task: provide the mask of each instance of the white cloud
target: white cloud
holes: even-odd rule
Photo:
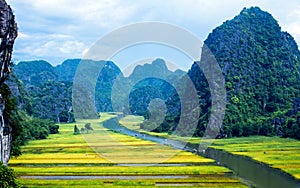
[[[300,22],[293,22],[295,23],[291,23],[287,25],[286,26],[287,30],[293,35],[300,35]]]
[[[291,0],[285,3],[275,0],[267,0],[263,1],[259,0],[243,1],[230,0],[226,1],[216,0],[153,0],[68,0],[7,0],[14,10],[19,27],[19,36],[15,46],[15,50],[19,55],[18,59],[22,59],[22,55],[26,54],[34,58],[38,57],[43,58],[43,55],[66,58],[72,58],[77,57],[92,44],[105,34],[112,30],[132,23],[146,21],[160,21],[174,24],[189,30],[203,40],[204,40],[210,31],[227,20],[231,19],[241,11],[243,7],[259,6],[264,10],[270,12],[279,22],[283,29],[292,34],[300,45],[300,4],[299,0]]]
[[[68,23],[64,23],[62,22],[64,26],[68,26],[69,23],[74,27],[81,27],[82,25],[86,26],[87,25],[99,27],[110,27],[119,23],[121,23],[125,20],[131,18],[132,14],[135,12],[135,8],[134,4],[129,4],[121,0],[103,0],[99,1],[91,0],[30,0],[23,1],[19,0],[11,3],[17,7],[23,7],[23,10],[18,10],[25,13],[24,16],[29,17],[33,19],[38,19],[42,18],[50,20],[54,20],[58,22],[67,21]],[[38,17],[32,17],[32,15],[36,15]]]
[[[34,58],[42,59],[45,57],[60,58],[64,59],[76,57],[82,57],[84,51],[87,47],[83,42],[76,39],[71,36],[60,34],[38,35],[25,34],[21,34],[22,37],[16,41],[17,48],[13,51],[18,55],[22,55],[27,54],[25,57],[30,56]],[[22,60],[22,57],[16,57],[17,59]],[[51,59],[48,60],[52,63]],[[59,61],[55,63],[60,63]]]
[[[20,32],[18,32],[18,39],[28,39],[30,36],[24,33]]]
[[[81,42],[74,40],[72,41],[65,41],[59,49],[60,52],[66,55],[69,55],[78,54],[78,56],[82,56],[84,51],[87,47],[86,45]]]

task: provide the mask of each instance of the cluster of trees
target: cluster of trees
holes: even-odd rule
[[[78,126],[76,125],[74,125],[74,134],[77,135],[78,134],[89,133],[89,131],[93,131],[94,130],[91,126],[91,123],[87,123],[83,126],[85,127],[83,127],[79,130]]]
[[[25,131],[25,134],[22,135],[24,139],[24,143],[28,140],[35,140],[46,139],[49,134],[57,134],[58,132],[59,126],[52,121],[43,119],[35,118],[31,118],[27,120],[21,122],[21,125]]]

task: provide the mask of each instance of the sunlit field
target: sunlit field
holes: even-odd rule
[[[220,139],[216,140],[212,146],[213,148],[222,149],[226,151],[230,152],[234,154],[246,156],[258,161],[266,163],[272,167],[281,169],[286,172],[292,175],[298,179],[300,179],[300,141],[292,139],[281,138],[277,137],[273,137],[253,136],[255,137],[242,138]]]
[[[101,114],[101,118],[94,120],[80,120],[75,123],[69,124],[60,124],[59,134],[49,136],[46,140],[30,141],[26,146],[22,147],[23,155],[20,157],[12,159],[9,164],[21,178],[22,182],[29,187],[75,187],[130,186],[171,186],[208,187],[247,187],[235,178],[230,170],[224,167],[215,165],[213,160],[201,157],[191,153],[174,149],[170,147],[113,132],[108,130],[102,126],[101,122],[116,116],[109,114]],[[80,129],[89,122],[94,130],[84,134],[74,135],[74,124]],[[54,179],[54,175],[63,178],[78,177],[71,179]],[[39,176],[51,178],[49,179],[37,179]],[[81,177],[90,177],[90,179],[79,178]]]
[[[224,150],[234,154],[246,156],[251,158],[257,161],[265,163],[269,165],[274,168],[278,168],[294,176],[295,178],[300,179],[300,141],[292,139],[275,137],[252,136],[250,137],[233,138],[225,139],[217,139],[213,141],[211,147]],[[201,143],[201,138],[180,137],[175,135],[169,135],[166,133],[158,133],[148,132],[144,130],[140,129],[139,125],[143,118],[139,116],[129,116],[131,117],[126,117],[120,120],[120,124],[130,129],[156,136],[178,140],[195,144]]]
[[[127,129],[136,130],[141,130],[139,124],[143,122],[144,118],[145,117],[139,116],[130,115],[126,116],[119,120],[119,123],[123,126],[129,128]]]
[[[81,187],[85,188],[112,187],[152,187],[156,186],[173,187],[195,187],[218,188],[246,188],[247,186],[241,184],[238,180],[221,177],[223,176],[216,176],[198,177],[194,177],[178,179],[170,179],[172,180],[164,179],[148,179],[126,180],[97,180],[99,179],[93,180],[75,180],[77,181],[71,180],[43,180],[43,181],[36,179],[27,179],[23,181],[30,187],[45,187],[49,188],[66,187],[74,187],[78,188]]]

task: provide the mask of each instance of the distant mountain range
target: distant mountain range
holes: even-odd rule
[[[99,61],[75,59],[67,59],[60,65],[54,67],[49,63],[43,60],[31,61],[23,61],[14,66],[14,71],[17,76],[22,82],[31,102],[30,114],[37,117],[51,119],[57,122],[67,122],[74,121],[74,118],[72,110],[72,87],[73,81],[77,68],[80,63],[84,65],[97,64],[104,64],[103,68],[100,73],[95,86],[95,100],[96,110],[99,112],[107,112],[115,110],[112,105],[111,98],[111,94],[114,83],[117,78],[122,81],[122,94],[132,89],[131,83],[133,83],[141,78],[141,76],[148,77],[158,77],[164,79],[168,77],[172,77],[172,81],[177,79],[185,72],[178,70],[175,72],[169,71],[163,59],[157,59],[151,64],[138,65],[133,72],[128,78],[125,79],[117,65],[110,61]],[[127,101],[118,95],[116,108],[118,110],[126,104],[121,104],[121,101]]]

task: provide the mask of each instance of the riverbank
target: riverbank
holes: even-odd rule
[[[230,156],[236,160],[244,160],[246,164],[253,162],[253,172],[255,175],[255,171],[261,172],[264,170],[255,166],[257,165],[265,167],[266,174],[270,174],[273,168],[274,177],[272,174],[273,179],[279,180],[283,177],[285,177],[282,181],[273,181],[274,185],[280,187],[280,182],[284,182],[285,178],[287,182],[297,186],[300,178],[300,141],[292,139],[273,137],[254,136],[250,137],[235,138],[223,139],[217,139],[212,141],[214,142],[210,146],[210,151],[214,150],[214,155],[208,155],[209,152],[206,151],[206,156],[220,161],[220,157],[213,158],[218,155],[225,157],[227,152]],[[147,134],[166,139],[171,139],[185,142],[191,148],[198,149],[199,145],[201,142],[201,138],[187,138],[174,135],[169,135],[166,133],[155,133],[149,132],[139,129],[140,117],[129,116],[119,120],[121,125],[139,132],[142,134]],[[258,180],[260,176],[254,177],[250,174],[248,178],[255,180]],[[229,167],[236,170],[235,165],[227,163]],[[266,175],[262,181],[271,181],[273,180],[266,180]],[[203,151],[199,151],[200,154],[204,155]],[[239,163],[236,163],[242,165],[243,161]],[[290,183],[295,181],[296,183]],[[242,167],[240,170],[243,171]]]
[[[216,140],[211,146],[212,148],[219,149],[229,152],[235,155],[245,156],[250,158],[256,161],[261,162],[273,168],[280,169],[285,172],[293,176],[295,179],[300,180],[300,141],[286,138],[273,137],[253,136],[255,137],[238,138],[224,139]]]

